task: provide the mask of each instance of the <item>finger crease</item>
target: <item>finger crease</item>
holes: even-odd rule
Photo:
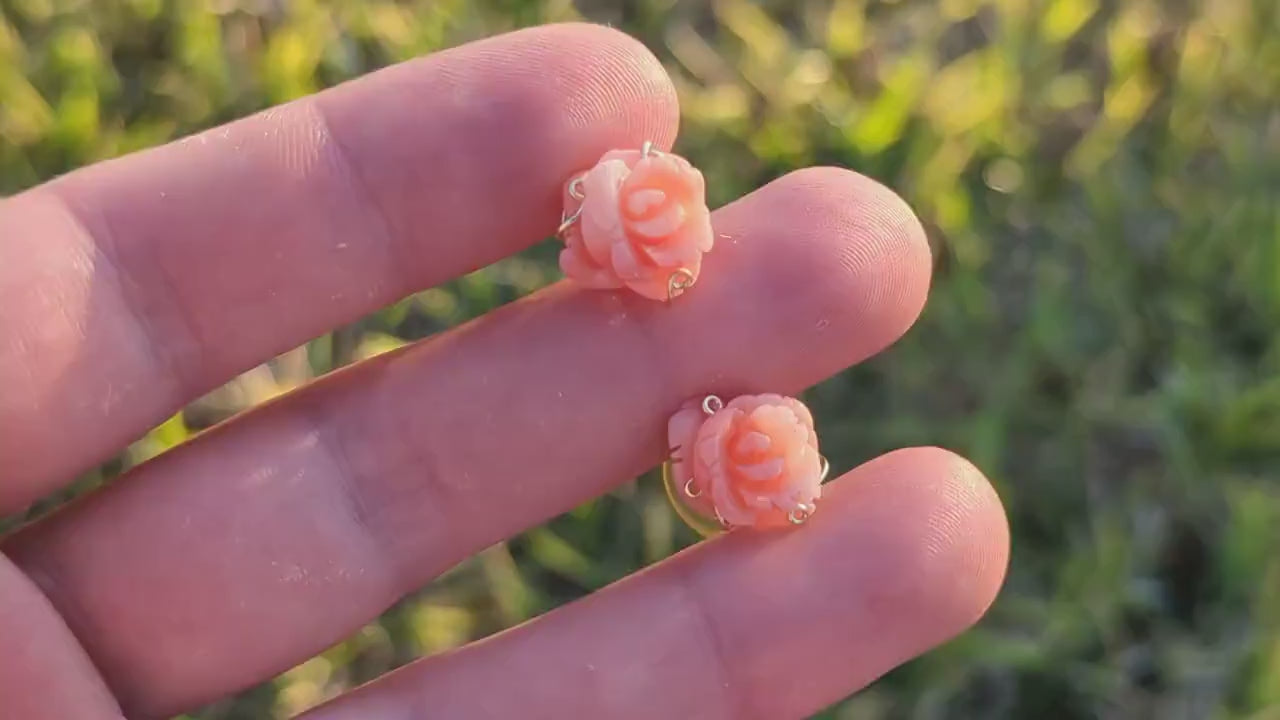
[[[135,376],[166,385],[167,407],[178,408],[187,396],[202,392],[193,379],[199,376],[198,363],[183,363],[177,355],[181,348],[189,348],[198,355],[201,345],[190,319],[166,273],[162,271],[155,273],[160,282],[147,285],[160,289],[165,306],[173,309],[174,322],[161,328],[142,300],[142,284],[124,261],[110,217],[104,211],[93,211],[94,223],[87,216],[91,210],[61,192],[58,183],[49,185],[49,196],[61,206],[66,216],[87,241],[92,252],[96,276],[99,268],[104,268],[113,281],[126,317],[135,330],[152,365],[151,372],[135,372]]]
[[[719,682],[720,707],[724,709],[723,717],[747,720],[755,716],[751,699],[752,687],[750,683],[739,682],[714,613],[711,612],[696,576],[696,565],[691,563],[679,570],[677,584],[683,591],[706,647],[710,650],[711,656]]]
[[[368,549],[366,554],[378,569],[379,573],[390,586],[398,589],[402,587],[402,573],[384,533],[365,489],[369,483],[352,461],[341,427],[316,411],[308,403],[300,403],[298,410],[317,439],[319,446],[332,467],[337,499],[361,542]]]
[[[410,248],[402,239],[407,235],[396,230],[391,214],[377,201],[377,197],[360,165],[335,131],[320,103],[314,97],[301,101],[304,113],[314,125],[320,147],[331,147],[330,157],[335,166],[334,173],[339,182],[348,189],[352,203],[357,210],[357,217],[371,217],[369,224],[374,230],[374,240],[383,253],[385,267],[381,277],[393,279],[396,297],[400,297],[416,289],[412,281],[415,260]]]

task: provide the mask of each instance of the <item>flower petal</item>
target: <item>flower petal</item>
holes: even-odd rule
[[[631,280],[645,278],[653,272],[654,266],[645,258],[638,254],[633,246],[625,240],[614,244],[611,248],[611,264],[618,277],[624,280]]]
[[[811,429],[814,427],[814,420],[810,410],[805,404],[794,398],[788,397],[782,397],[781,400],[783,405],[787,406],[801,422]]]
[[[758,463],[742,464],[735,465],[735,470],[742,480],[752,484],[769,484],[771,490],[773,485],[787,468],[783,457],[775,457]]]
[[[624,194],[624,199],[623,215],[629,219],[639,219],[652,218],[662,212],[663,208],[669,204],[668,196],[664,191],[658,188],[640,188],[628,194]]]
[[[702,411],[699,404],[689,400],[671,418],[668,423],[668,447],[671,452],[672,471],[678,485],[681,489],[690,478],[695,478],[695,444],[698,430],[708,417]],[[702,490],[700,483],[695,479],[695,486]]]
[[[669,268],[688,267],[699,260],[703,252],[699,247],[698,235],[702,232],[698,227],[685,223],[676,232],[659,244],[643,244],[639,246],[641,252],[645,253],[655,264]]]
[[[731,525],[740,526],[750,526],[755,524],[755,514],[746,507],[741,498],[735,493],[731,483],[727,480],[723,470],[717,470],[713,475],[710,485],[712,502],[722,518]]]
[[[579,221],[585,247],[597,264],[608,267],[611,262],[611,250],[614,245],[626,242],[626,235],[619,207],[620,188],[629,171],[625,162],[615,159],[602,162],[589,170],[583,181],[583,192],[585,196]]]
[[[725,407],[738,410],[745,414],[749,414],[758,408],[765,405],[778,404],[782,399],[781,395],[766,393],[767,394],[747,395],[739,396],[731,400]]]
[[[768,434],[752,430],[738,435],[732,440],[729,450],[731,457],[740,462],[754,462],[762,460],[768,457],[768,452],[772,448],[773,442]]]
[[[583,249],[583,245],[578,241],[566,245],[562,250],[559,257],[559,262],[562,272],[568,277],[588,288],[595,289],[614,289],[622,287],[623,283],[611,270],[597,265],[588,253]]]
[[[667,244],[683,227],[687,214],[684,208],[677,202],[668,202],[653,216],[640,220],[624,220],[624,226],[631,240],[647,245],[660,246]],[[631,195],[637,195],[643,192],[662,192],[657,190],[642,190]]]

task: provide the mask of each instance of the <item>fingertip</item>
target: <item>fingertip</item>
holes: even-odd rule
[[[652,141],[656,146],[669,149],[675,141],[679,123],[679,103],[674,85],[660,61],[648,47],[632,36],[611,27],[587,22],[569,22],[544,26],[526,31],[537,34],[539,42],[563,52],[579,70],[593,75],[603,81],[591,87],[592,102],[602,107],[623,107],[628,110],[620,115],[626,136]],[[588,116],[575,115],[572,121],[585,127],[594,121]]]
[[[903,624],[903,660],[958,635],[976,623],[990,608],[1003,584],[1009,556],[1009,531],[1005,511],[992,485],[972,463],[951,451],[935,447],[916,447],[891,452],[854,470],[835,487],[835,503],[848,523],[861,523],[879,546],[876,551],[890,560],[882,567],[877,589],[872,595],[876,612]]]
[[[730,237],[746,233],[767,238],[772,242],[757,249],[761,256],[755,264],[770,276],[763,282],[778,299],[796,306],[795,318],[811,315],[814,332],[800,339],[812,344],[814,353],[838,353],[842,368],[879,352],[900,338],[918,318],[927,297],[931,270],[930,250],[923,230],[909,206],[896,194],[871,178],[838,167],[812,167],[789,173],[725,209],[717,228]]]
[[[844,295],[847,311],[871,336],[863,336],[871,352],[876,352],[894,342],[908,330],[922,311],[928,293],[931,270],[930,249],[922,227],[913,211],[903,199],[884,185],[864,175],[838,167],[816,167],[794,172],[789,179],[800,191],[812,197],[802,208],[819,231],[814,234],[828,245],[822,249],[826,265],[832,268],[830,282]]]
[[[817,514],[802,528],[771,535],[744,533],[718,539],[672,564],[687,563],[703,611],[713,619],[715,644],[721,647],[729,677],[748,690],[746,701],[764,717],[803,717],[871,683],[890,670],[966,631],[988,610],[1003,581],[1008,548],[1007,529],[999,500],[982,474],[961,457],[939,448],[912,448],[883,455],[826,484]]]

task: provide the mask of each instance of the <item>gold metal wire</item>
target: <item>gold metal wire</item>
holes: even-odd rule
[[[794,525],[800,525],[807,521],[816,511],[816,504],[800,504],[797,508],[788,513],[788,520]]]
[[[684,268],[677,268],[668,279],[668,301],[674,300],[695,284],[695,277],[691,270]]]
[[[571,214],[562,216],[562,220],[557,230],[556,235],[561,236],[575,223],[577,222],[580,217],[583,209],[580,207]]]
[[[713,394],[709,394],[702,400],[701,408],[704,413],[709,416],[724,408],[724,403],[721,398]]]
[[[579,220],[584,206],[581,205],[572,213],[562,215],[562,219],[556,233],[557,237],[562,237],[567,230],[575,223]],[[568,188],[568,192],[571,197],[581,202],[585,200],[585,195],[582,187],[585,175],[579,175],[569,182]]]
[[[723,518],[718,508],[713,508],[713,510],[716,521],[717,521],[722,529],[727,530],[732,528],[731,524]]]
[[[727,530],[720,518],[705,515],[692,508],[682,495],[684,491],[675,480],[674,467],[674,462],[670,459],[662,464],[662,475],[663,483],[669,502],[679,517],[691,528],[702,537],[707,538],[722,534]]]

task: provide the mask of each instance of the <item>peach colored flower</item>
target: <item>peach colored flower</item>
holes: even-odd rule
[[[628,288],[650,299],[667,300],[673,276],[682,284],[692,285],[700,271],[702,254],[712,249],[714,238],[705,197],[705,182],[701,173],[680,156],[658,151],[616,150],[606,154],[578,182],[580,201],[566,187],[565,206],[567,217],[580,210],[577,219],[563,233],[565,244],[559,263],[566,276],[587,287],[601,289]]]
[[[687,402],[668,422],[668,439],[673,450],[671,471],[679,488],[687,485],[695,496],[688,503],[708,515],[716,513],[730,526],[778,527],[790,524],[791,513],[802,517],[812,513],[822,490],[823,464],[811,413],[799,400],[772,394],[740,396],[707,417],[700,400]]]

